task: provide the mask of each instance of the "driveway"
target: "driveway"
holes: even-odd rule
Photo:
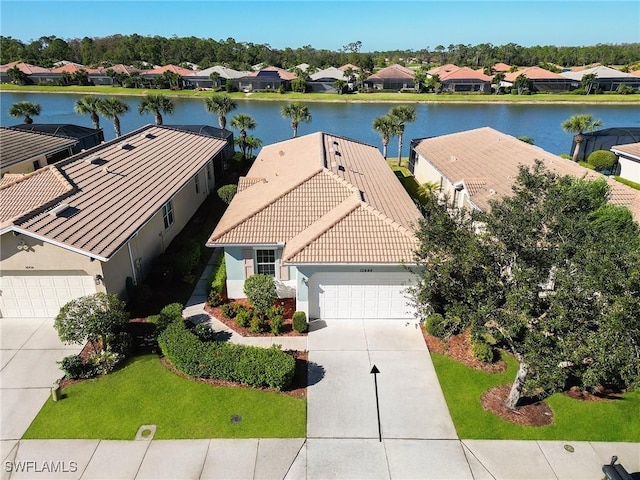
[[[50,389],[54,381],[64,376],[56,362],[66,356],[80,351],[81,347],[77,345],[65,345],[59,340],[51,318],[0,318],[0,406],[0,438],[3,444],[3,449],[22,436],[50,394]]]

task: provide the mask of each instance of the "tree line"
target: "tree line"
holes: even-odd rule
[[[294,48],[275,49],[266,43],[239,42],[232,38],[216,40],[210,38],[148,36],[118,34],[104,37],[65,39],[46,35],[27,43],[11,37],[0,36],[0,64],[19,61],[50,68],[54,63],[64,60],[71,61],[88,66],[111,65],[120,63],[144,68],[153,65],[180,64],[190,62],[204,68],[223,63],[232,69],[245,70],[256,64],[262,63],[284,68],[290,68],[303,63],[319,68],[350,63],[369,71],[394,63],[444,64],[448,63],[475,68],[486,68],[498,62],[521,66],[529,66],[547,63],[565,66],[584,65],[597,62],[607,65],[631,65],[640,61],[640,43],[610,44],[599,44],[591,46],[537,46],[526,47],[511,43],[497,46],[487,43],[476,45],[467,44],[426,46],[419,49],[364,52],[360,41],[350,43],[335,51],[315,48],[310,45]]]

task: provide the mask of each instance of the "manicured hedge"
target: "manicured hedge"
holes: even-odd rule
[[[164,356],[177,368],[185,374],[202,378],[210,378],[242,383],[254,387],[268,387],[283,390],[291,384],[295,371],[295,359],[291,356],[274,347],[266,349],[258,347],[241,345],[224,342],[209,342],[201,340],[185,326],[183,322],[176,322],[169,325],[159,337],[158,342]]]

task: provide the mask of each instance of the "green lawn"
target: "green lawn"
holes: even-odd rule
[[[234,92],[230,95],[236,99],[271,100],[286,100],[330,102],[334,101],[341,102],[437,102],[502,103],[580,103],[584,104],[615,103],[640,103],[640,95],[636,94],[628,95],[621,95],[614,93],[596,95],[548,94],[524,95],[437,94],[429,93],[406,93],[388,92],[347,94],[343,95],[324,93],[302,93],[288,92],[284,94],[260,92],[246,94],[242,92]],[[204,97],[212,95],[213,91],[184,90],[140,89],[106,86],[46,86],[36,85],[20,86],[8,84],[1,84],[0,91],[45,92],[70,93],[93,93],[105,95],[144,95],[148,93],[161,94],[178,97]]]
[[[517,366],[516,361],[510,357],[506,358],[509,370],[500,374],[488,374],[465,366],[443,355],[431,354],[432,359],[459,437],[465,439],[505,439],[634,442],[640,441],[640,423],[637,418],[640,407],[640,390],[625,394],[622,400],[599,402],[589,402],[572,399],[562,394],[556,394],[545,400],[554,412],[554,421],[552,425],[541,427],[531,427],[514,425],[484,410],[480,403],[480,395],[493,386],[512,382],[515,377]]]
[[[427,198],[425,194],[420,191],[420,185],[415,178],[405,166],[398,166],[398,162],[397,157],[392,159],[387,159],[388,163],[407,192],[412,198],[422,204],[426,202]],[[406,159],[402,161],[406,164]]]
[[[306,430],[306,401],[288,395],[245,388],[216,387],[182,378],[166,369],[155,354],[133,358],[125,367],[104,377],[72,385],[63,390],[64,398],[57,403],[49,399],[24,435],[25,439],[69,438],[82,439],[116,439],[133,440],[140,425],[157,424],[155,439],[240,438],[292,437],[304,438]],[[241,423],[231,424],[232,415],[240,415],[242,419]]]

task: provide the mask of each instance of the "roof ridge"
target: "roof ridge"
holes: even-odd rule
[[[230,231],[254,217],[258,214],[303,184],[322,172],[324,168],[320,167],[309,175],[305,176],[302,180],[298,181],[289,188],[271,199],[267,202],[254,209],[251,213],[234,222],[216,234],[216,239],[219,238]],[[212,236],[209,241],[216,241]],[[270,183],[267,179],[263,183]],[[246,188],[241,192],[246,192]]]
[[[287,244],[283,253],[283,261],[286,261],[299,253],[358,208],[364,206],[363,202],[354,194],[326,213],[304,230],[290,240]]]

